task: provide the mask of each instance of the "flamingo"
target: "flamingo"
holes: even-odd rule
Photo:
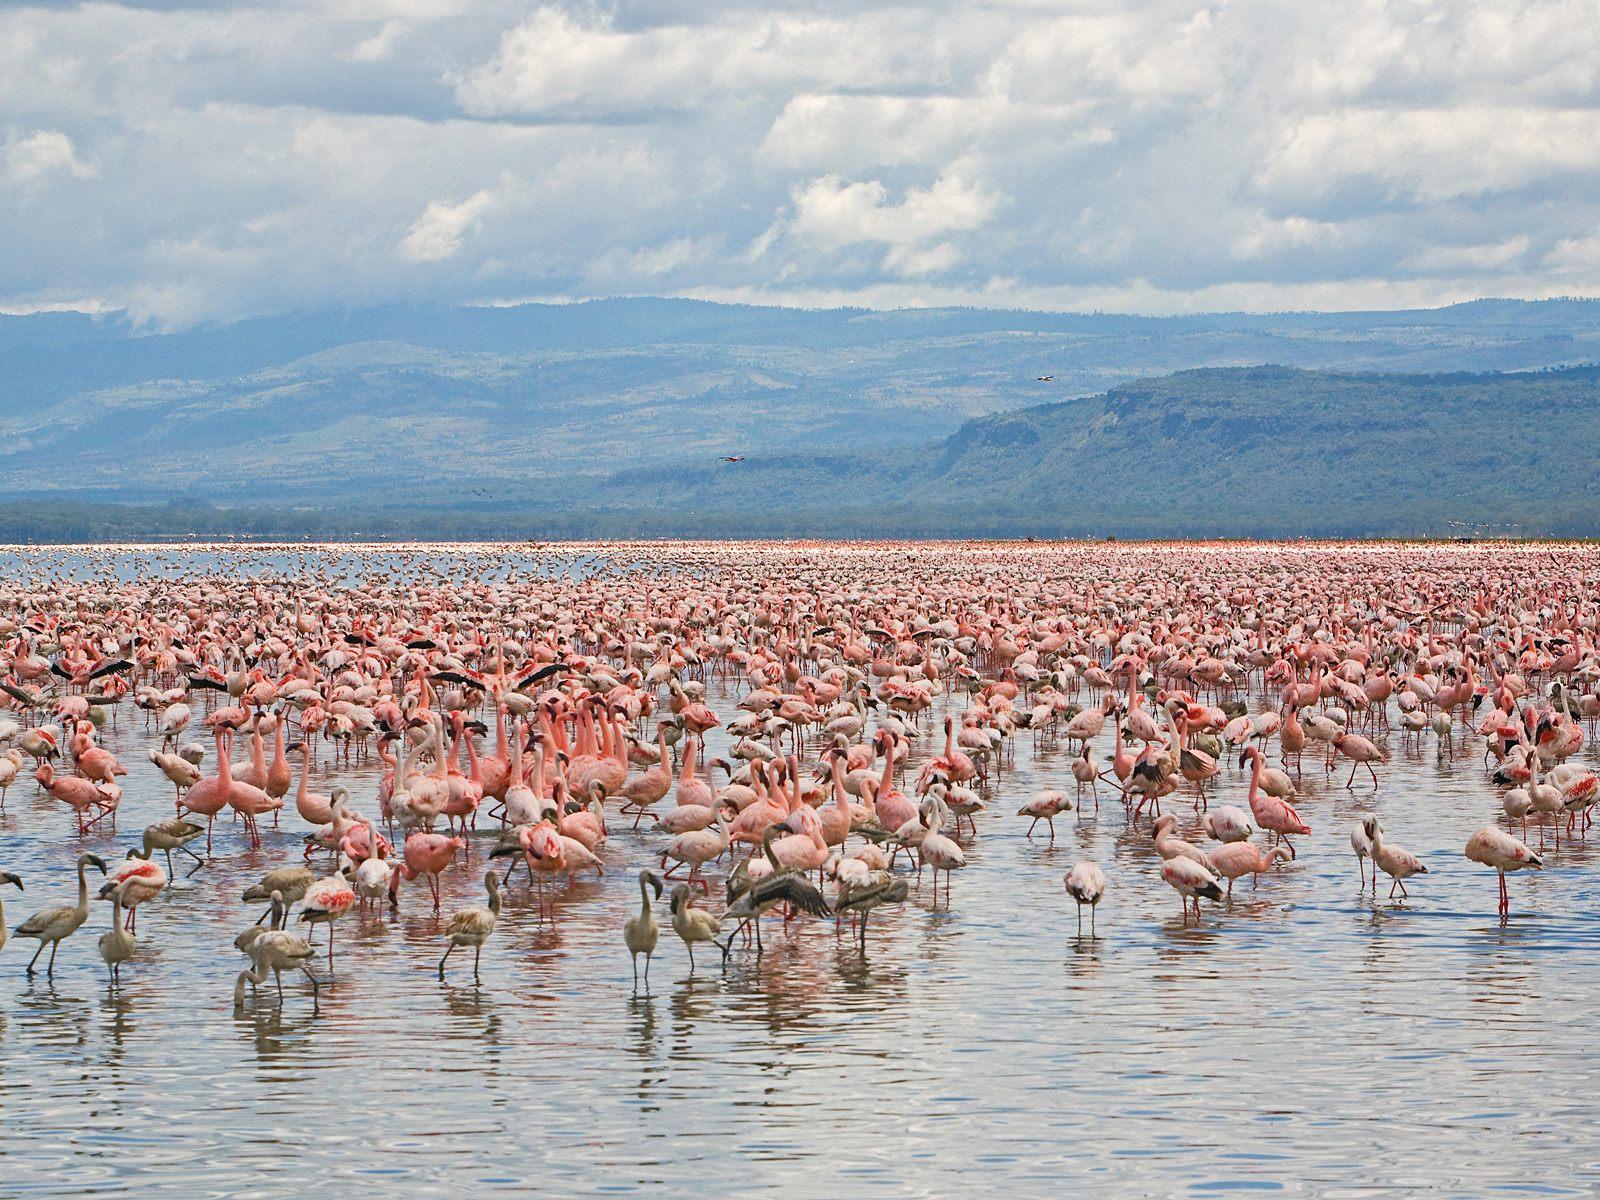
[[[89,914],[89,901],[85,867],[93,866],[105,874],[107,868],[103,859],[91,853],[82,853],[77,858],[78,898],[76,905],[46,908],[36,912],[22,922],[15,931],[16,936],[36,939],[40,943],[24,972],[30,977],[34,974],[37,960],[46,945],[50,945],[51,953],[47,968],[47,976],[53,978],[53,969],[59,945],[85,923]]]
[[[657,901],[661,898],[664,886],[661,877],[649,870],[641,870],[638,877],[641,899],[640,912],[626,921],[624,928],[624,940],[631,957],[635,989],[638,985],[638,970],[637,961],[640,954],[645,956],[645,986],[648,991],[648,977],[650,964],[659,940],[660,928],[652,913],[650,892],[653,888]]]
[[[406,837],[402,852],[403,861],[392,877],[391,892],[392,897],[401,879],[411,880],[421,877],[426,879],[433,901],[433,912],[438,913],[440,906],[439,877],[453,861],[456,852],[467,849],[467,842],[462,838],[418,830]]]
[[[1403,881],[1417,874],[1427,873],[1427,867],[1413,854],[1384,840],[1381,825],[1376,817],[1368,816],[1362,822],[1372,847],[1371,853],[1375,871],[1380,868],[1392,878],[1390,899],[1398,887],[1403,898],[1407,894]],[[1374,872],[1374,893],[1376,884]]]
[[[1332,737],[1331,744],[1335,751],[1344,755],[1352,760],[1352,771],[1345,788],[1351,788],[1356,770],[1362,765],[1367,766],[1376,789],[1379,781],[1372,765],[1374,761],[1387,761],[1387,754],[1378,747],[1370,739],[1357,735],[1340,732]]]
[[[151,860],[151,850],[147,847],[140,851],[130,850],[125,860],[106,871],[106,878],[98,897],[107,900],[114,892],[120,908],[126,910],[129,933],[136,932],[137,907],[161,893],[168,885],[168,873]]]
[[[1095,922],[1095,912],[1105,893],[1106,880],[1103,872],[1097,864],[1091,861],[1082,861],[1070,868],[1064,877],[1064,887],[1076,904],[1079,934],[1081,938],[1081,918],[1083,907],[1087,904],[1091,913],[1091,938],[1096,937]]]
[[[1279,859],[1287,860],[1291,857],[1289,852],[1283,845],[1264,850],[1248,842],[1238,841],[1223,844],[1207,854],[1207,865],[1215,876],[1227,879],[1226,900],[1231,901],[1233,885],[1236,880],[1246,874],[1256,876],[1271,869]]]
[[[1017,815],[1030,817],[1031,821],[1025,836],[1031,839],[1035,827],[1040,820],[1045,820],[1050,830],[1050,840],[1053,845],[1055,838],[1054,817],[1065,811],[1072,810],[1072,803],[1062,792],[1055,790],[1045,790],[1037,793],[1018,811]]]
[[[204,777],[192,785],[177,803],[179,818],[187,812],[206,818],[207,855],[212,852],[212,829],[215,817],[228,803],[232,788],[230,752],[223,742],[226,735],[224,726],[218,725],[213,729],[218,774]]]
[[[478,980],[482,947],[494,930],[501,910],[500,878],[496,871],[491,870],[485,873],[484,882],[487,893],[487,905],[483,907],[470,907],[452,915],[447,931],[449,944],[438,965],[439,979],[444,979],[447,960],[455,948],[470,945],[474,951],[473,977]]]
[[[80,836],[87,834],[89,826],[107,815],[112,800],[106,789],[87,779],[71,776],[57,776],[51,763],[45,762],[35,770],[35,779],[52,797],[65,803],[74,811]],[[90,817],[92,811],[97,814]]]
[[[334,922],[356,903],[357,896],[349,881],[342,875],[335,875],[316,880],[303,893],[300,920],[314,926],[322,923],[328,927],[328,971],[333,971],[334,947]]]
[[[685,945],[688,952],[692,974],[695,968],[693,950],[695,944],[708,941],[714,943],[721,930],[721,923],[718,918],[702,910],[694,908],[691,901],[691,890],[686,883],[679,883],[671,890],[670,905],[673,928]]]
[[[1262,758],[1259,748],[1250,746],[1241,755],[1240,766],[1248,759],[1253,766],[1248,797],[1248,803],[1257,824],[1261,829],[1274,833],[1281,844],[1288,846],[1292,858],[1296,856],[1295,848],[1288,835],[1310,834],[1311,829],[1300,817],[1297,811],[1285,801],[1260,794],[1259,787]]]
[[[1509,873],[1526,868],[1538,869],[1543,865],[1541,856],[1507,833],[1492,826],[1485,826],[1474,833],[1467,842],[1464,853],[1467,860],[1488,866],[1496,870],[1499,878],[1498,912],[1503,924],[1509,917],[1509,895],[1505,877]]]
[[[1180,895],[1185,925],[1189,917],[1189,906],[1192,900],[1196,922],[1201,919],[1199,900],[1202,896],[1215,901],[1223,899],[1223,893],[1216,878],[1208,867],[1191,858],[1180,855],[1163,860],[1160,872],[1161,878]]]
[[[120,981],[120,965],[131,958],[137,947],[136,937],[124,926],[122,914],[124,896],[121,892],[113,890],[108,894],[112,904],[112,916],[111,929],[101,935],[97,942],[98,950],[102,959],[107,965],[113,986]],[[102,898],[107,897],[107,893],[103,891]]]

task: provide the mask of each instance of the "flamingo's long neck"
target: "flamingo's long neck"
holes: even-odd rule
[[[680,779],[683,784],[690,784],[695,780],[698,755],[698,739],[691,737],[687,743]]]

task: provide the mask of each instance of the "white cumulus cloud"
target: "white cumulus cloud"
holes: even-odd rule
[[[411,227],[400,246],[402,256],[413,262],[437,262],[459,253],[465,235],[476,227],[496,201],[495,192],[483,189],[457,202],[441,200],[430,201],[423,213]]]
[[[66,134],[56,130],[39,130],[10,142],[5,149],[6,171],[13,180],[26,183],[54,173],[63,173],[79,180],[95,176],[95,170],[78,159],[73,142]]]

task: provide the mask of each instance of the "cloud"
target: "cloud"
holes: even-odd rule
[[[658,246],[638,251],[631,256],[629,266],[633,273],[649,277],[657,277],[672,273],[691,263],[701,256],[702,246],[693,239],[678,238]]]
[[[355,46],[349,54],[353,62],[375,62],[388,58],[400,40],[411,30],[407,21],[391,20],[383,23],[378,31]]]
[[[818,178],[792,192],[792,211],[783,216],[759,238],[752,252],[762,258],[775,243],[784,242],[785,248],[812,247],[834,252],[864,243],[886,245],[881,268],[898,275],[927,275],[947,271],[961,259],[960,251],[950,241],[929,245],[950,234],[977,230],[993,216],[1001,198],[962,177],[959,166],[940,174],[928,187],[908,187],[899,202],[891,202],[888,188],[878,180],[845,181],[833,175]]]
[[[314,305],[656,293],[822,302],[1088,306],[1150,310],[1408,305],[1478,295],[1600,291],[1600,31],[1591,0],[1441,0],[1306,6],[1271,0],[866,0],[654,0],[640,7],[562,0],[258,0],[133,5],[104,0],[91,4],[0,7],[0,309],[95,302],[164,326]]]
[[[950,173],[941,176],[928,188],[909,187],[899,203],[888,203],[888,190],[878,180],[844,182],[834,175],[820,178],[793,192],[794,213],[787,226],[794,237],[832,248],[865,241],[910,245],[951,232],[975,229],[991,217],[998,198]]]
[[[1418,204],[1468,198],[1593,174],[1600,168],[1600,111],[1521,108],[1465,108],[1398,111],[1390,109],[1349,111],[1305,117],[1288,130],[1258,178],[1266,190],[1302,196],[1322,197],[1346,185],[1370,182],[1391,202]]]
[[[693,23],[667,23],[645,28],[620,28],[609,16],[583,19],[563,9],[547,5],[504,34],[493,58],[456,79],[456,96],[467,111],[483,115],[573,112],[600,115],[699,107],[720,96],[811,88],[874,88],[925,85],[927,74],[940,71],[941,50],[917,35],[918,20],[914,11],[867,12],[851,18],[804,15],[780,10],[735,14]]]
[[[495,192],[483,189],[458,202],[436,200],[429,202],[424,212],[412,226],[400,246],[401,256],[413,262],[436,262],[453,256],[461,249],[463,237],[478,225],[482,217],[496,202]]]
[[[959,148],[968,145],[1001,117],[998,104],[983,98],[836,94],[806,94],[790,98],[765,134],[758,153],[784,168],[851,170],[924,163],[949,157]]]
[[[72,140],[65,134],[56,130],[39,130],[10,142],[5,149],[6,172],[13,181],[28,183],[52,174],[62,173],[77,179],[92,178],[96,173],[94,169],[77,158]]]
[[[1423,274],[1444,275],[1480,272],[1494,272],[1520,262],[1526,255],[1532,244],[1528,236],[1516,235],[1498,242],[1472,245],[1430,247],[1408,256],[1403,264],[1406,268]]]
[[[1600,271],[1600,233],[1590,236],[1560,240],[1545,256],[1543,262],[1545,266],[1567,277],[1575,275],[1587,278]]]

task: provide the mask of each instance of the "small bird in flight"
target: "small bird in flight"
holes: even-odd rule
[[[1046,382],[1053,381],[1053,375],[1043,375],[1036,378],[1038,382]]]
[[[744,455],[739,455],[737,456],[722,456],[720,460],[721,461],[729,463],[736,463],[744,461]]]

